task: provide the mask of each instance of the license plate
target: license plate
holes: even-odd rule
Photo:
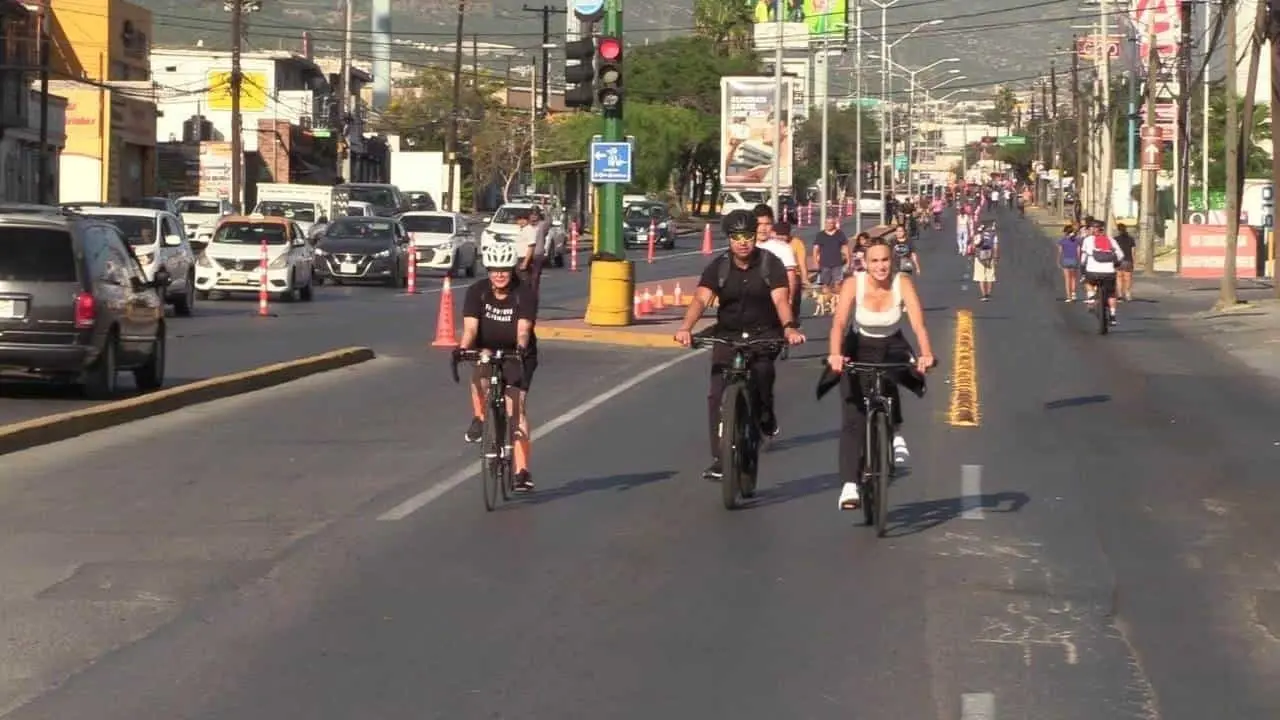
[[[20,307],[17,301],[13,300],[0,300],[0,318],[11,319],[15,319],[20,317]]]
[[[340,273],[345,274],[356,274],[358,271],[356,263],[347,263],[345,262],[340,264]]]
[[[230,273],[229,279],[230,279],[232,283],[241,284],[251,284],[253,281],[252,275],[249,273],[240,272]]]

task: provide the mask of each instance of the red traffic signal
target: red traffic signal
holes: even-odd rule
[[[601,59],[607,62],[615,62],[620,59],[622,52],[622,48],[621,39],[614,37],[604,37],[599,40],[597,47],[597,51]]]

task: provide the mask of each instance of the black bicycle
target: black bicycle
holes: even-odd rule
[[[886,382],[892,382],[887,376],[889,372],[915,368],[915,361],[878,363],[861,362],[845,360],[844,371],[853,376],[853,382],[860,382],[862,374],[871,376],[872,382],[863,392],[866,421],[863,472],[859,479],[859,492],[866,525],[875,525],[878,537],[884,537],[887,527],[888,505],[888,486],[893,473],[893,436],[891,420],[893,413],[893,399],[886,391]]]
[[[756,380],[751,370],[751,360],[759,354],[778,351],[789,344],[783,339],[750,339],[745,332],[740,340],[711,336],[695,338],[691,347],[700,348],[718,344],[731,347],[734,352],[731,362],[722,372],[724,383],[720,406],[719,443],[723,474],[721,479],[722,499],[725,508],[731,510],[737,508],[739,498],[748,499],[755,495],[758,474],[759,452],[764,437],[759,425],[759,399],[755,384]]]
[[[504,364],[509,359],[524,360],[523,352],[518,350],[467,350],[459,349],[454,351],[451,370],[454,381],[459,382],[458,366],[460,362],[472,362],[486,367],[488,375],[488,390],[484,405],[483,432],[481,444],[481,472],[485,510],[492,511],[497,506],[499,494],[505,503],[514,492],[514,474],[513,469],[515,424],[508,416],[506,398],[507,385],[503,371]]]
[[[1105,335],[1109,333],[1110,321],[1110,315],[1109,302],[1112,295],[1111,284],[1115,279],[1100,275],[1095,275],[1090,279],[1095,289],[1095,313],[1099,323],[1099,334]]]

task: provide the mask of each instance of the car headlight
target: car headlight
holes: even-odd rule
[[[290,263],[290,256],[288,252],[281,254],[270,263],[269,268],[272,269],[280,269],[287,268]]]
[[[196,264],[201,267],[210,268],[214,266],[213,262],[210,259],[206,254],[202,252],[198,256],[196,260]]]
[[[373,257],[378,258],[385,258],[390,257],[392,251],[388,250],[384,250],[374,254]]]

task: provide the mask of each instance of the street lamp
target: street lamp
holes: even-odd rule
[[[896,68],[908,75],[909,79],[909,91],[907,115],[908,126],[907,130],[905,154],[907,162],[907,166],[905,174],[909,193],[911,188],[912,176],[911,161],[912,128],[911,124],[916,84],[916,79],[919,75],[944,64],[960,62],[960,58],[956,57],[943,58],[918,69],[912,69],[893,61],[891,57],[885,56],[881,58],[889,69]]]

